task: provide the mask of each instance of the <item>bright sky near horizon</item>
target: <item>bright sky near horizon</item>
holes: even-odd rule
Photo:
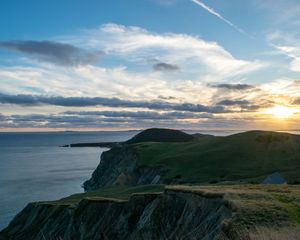
[[[87,1],[75,0],[29,0],[25,1],[3,0],[0,4],[0,131],[47,130],[101,130],[136,129],[152,127],[169,127],[183,129],[237,129],[241,130],[256,129],[274,130],[285,129],[297,129],[300,118],[300,2],[296,0],[252,0],[246,1],[234,0],[226,1],[204,0],[91,0]]]

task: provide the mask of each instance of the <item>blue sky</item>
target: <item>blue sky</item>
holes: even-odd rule
[[[95,28],[104,23],[115,23],[130,26],[138,26],[159,33],[169,32],[180,33],[185,33],[193,35],[198,35],[208,40],[217,41],[223,46],[230,49],[240,56],[248,57],[248,54],[257,47],[262,48],[266,47],[265,41],[259,41],[241,35],[229,26],[202,9],[198,8],[195,4],[188,0],[160,1],[162,0],[137,0],[123,1],[119,0],[105,1],[92,0],[87,3],[79,0],[53,1],[19,1],[2,1],[0,21],[2,39],[45,39],[60,35],[72,34],[82,29]],[[259,36],[260,40],[264,40],[261,34],[271,24],[267,24],[265,13],[263,9],[258,9],[252,1],[243,2],[234,0],[225,2],[215,1],[211,1],[210,6],[217,9],[229,19],[234,22],[251,34]]]
[[[227,1],[205,0],[117,0],[103,1],[57,0],[45,1],[31,0],[25,1],[5,0],[0,2],[0,126],[2,130],[123,129],[142,128],[155,126],[191,129],[226,129],[230,128],[261,129],[296,128],[298,119],[299,85],[300,60],[299,27],[300,3],[295,0],[268,0],[264,1],[254,0],[245,1],[235,0]],[[288,119],[276,119],[274,111],[278,111],[278,105],[290,113]]]

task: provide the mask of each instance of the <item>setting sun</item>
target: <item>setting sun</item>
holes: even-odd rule
[[[291,117],[294,113],[294,110],[288,107],[284,106],[276,106],[274,107],[268,111],[271,114],[275,117],[277,118],[284,119]]]

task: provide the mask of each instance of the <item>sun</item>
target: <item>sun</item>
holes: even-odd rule
[[[285,106],[281,106],[280,105],[276,106],[270,109],[271,110],[267,111],[275,117],[281,119],[285,119],[290,117],[294,114],[294,110],[291,108]]]

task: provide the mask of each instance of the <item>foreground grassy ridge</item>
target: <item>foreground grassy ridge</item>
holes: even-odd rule
[[[82,200],[87,203],[93,201],[95,205],[103,203],[103,198],[112,201],[121,202],[126,201],[134,194],[147,194],[151,193],[170,194],[179,193],[195,194],[214,201],[222,201],[232,214],[222,222],[222,229],[224,233],[224,238],[219,239],[259,240],[263,239],[274,240],[287,240],[299,239],[300,233],[300,186],[294,185],[212,185],[195,185],[191,186],[181,185],[171,185],[167,186],[157,185],[147,185],[136,187],[124,187],[118,186],[106,188],[98,191],[81,194],[76,194],[66,198],[57,201],[40,203],[40,204],[55,205],[55,209],[59,209],[61,205],[67,205],[75,208],[78,202]],[[187,200],[187,196],[193,199],[193,195],[178,195],[178,197]],[[199,206],[204,202],[199,200]]]
[[[288,225],[300,227],[300,186],[282,185],[239,185],[191,186],[184,186],[169,186],[165,188],[168,190],[190,192],[206,197],[223,197],[234,213],[232,220],[230,220],[230,224],[232,224],[235,229],[242,229],[246,226],[271,227],[269,226],[285,227]]]
[[[144,185],[146,186],[130,187],[117,186],[111,187],[107,187],[100,190],[86,193],[76,194],[70,196],[56,201],[46,202],[42,202],[42,203],[62,205],[71,205],[76,204],[80,201],[87,198],[91,199],[104,198],[123,200],[128,200],[133,194],[137,194],[170,191],[175,191],[193,193],[197,194],[206,198],[223,198],[229,205],[232,210],[236,213],[233,219],[236,227],[246,225],[248,226],[260,224],[266,225],[271,224],[286,224],[286,223],[298,225],[300,226],[300,186],[294,185],[218,185],[196,186],[175,185],[171,186],[157,185]]]
[[[101,188],[101,190],[94,191],[90,192],[75,194],[65,198],[56,201],[52,201],[42,202],[43,203],[49,204],[49,203],[53,204],[62,205],[73,205],[78,203],[82,200],[87,198],[91,199],[104,198],[120,200],[127,200],[134,194],[142,193],[157,192],[163,192],[164,190],[164,185],[144,185],[146,186],[129,187],[117,186]]]
[[[160,185],[146,185],[137,187],[121,187],[123,186],[108,187],[97,191],[79,194],[75,194],[57,201],[43,202],[47,204],[62,205],[74,205],[84,199],[97,199],[106,198],[120,200],[128,200],[133,194],[137,194],[170,191],[192,193],[199,195],[206,198],[215,198],[224,199],[224,203],[231,209],[233,213],[232,218],[224,223],[224,228],[235,234],[238,233],[245,234],[246,229],[257,229],[257,231],[269,231],[270,228],[279,230],[291,228],[294,233],[300,231],[300,186],[294,185],[206,185],[193,185],[195,186],[175,185],[166,186]],[[256,235],[253,231],[250,233]]]
[[[207,138],[201,141],[196,142],[174,143],[155,143],[151,142],[136,144],[135,149],[138,154],[140,166],[160,167],[164,169],[168,170],[167,178],[173,179],[175,178],[184,182],[199,182],[222,181],[250,180],[259,181],[267,175],[278,170],[289,182],[300,182],[300,136],[284,133],[253,131],[233,135],[226,137],[217,137]]]

